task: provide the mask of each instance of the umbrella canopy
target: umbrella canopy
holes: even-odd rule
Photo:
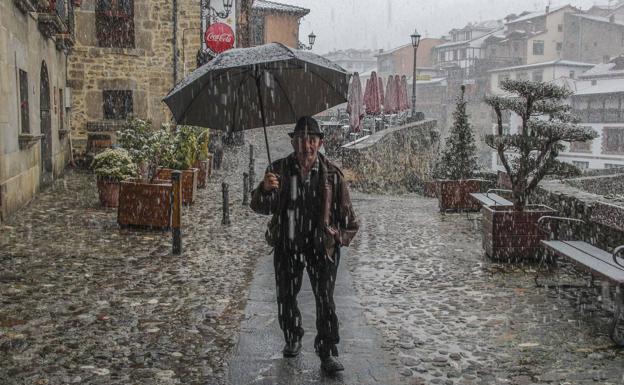
[[[408,96],[407,87],[407,79],[406,75],[402,75],[401,78],[401,90],[402,106],[402,110],[408,110],[409,108]]]
[[[301,116],[310,116],[346,101],[347,95],[349,76],[346,70],[326,59],[310,52],[294,50],[278,42],[250,48],[232,49],[220,54],[211,61],[196,70],[175,86],[173,90],[163,99],[172,112],[176,122],[180,124],[200,126],[227,131],[236,131],[250,129],[262,126],[265,130],[265,139],[270,163],[270,156],[266,134],[266,126],[293,123]]]
[[[398,74],[397,73],[394,77],[393,92],[392,98],[393,98],[392,102],[394,107],[394,112],[398,112],[402,111],[401,100],[400,93],[401,95],[401,89],[400,78]]]
[[[371,75],[370,82],[371,83],[370,90],[370,99],[367,105],[367,113],[374,115],[380,114],[379,91],[379,85],[376,72],[374,70]]]
[[[395,112],[395,107],[393,104],[393,93],[394,79],[392,75],[389,75],[387,81],[385,95],[384,104],[384,108],[385,112],[391,114]]]
[[[366,80],[365,90],[364,91],[363,102],[365,106],[365,111],[367,115],[369,112],[369,108],[371,96],[371,85],[370,78]]]
[[[350,83],[348,91],[347,112],[349,115],[349,123],[351,132],[357,132],[361,131],[362,119],[364,115],[364,109],[362,101],[362,88],[358,72],[355,72]]]
[[[380,111],[381,109],[381,108],[384,103],[384,85],[383,80],[381,76],[379,76],[378,79],[379,100],[380,106]]]

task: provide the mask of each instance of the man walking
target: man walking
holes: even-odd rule
[[[256,212],[273,216],[267,231],[267,240],[274,248],[274,264],[276,280],[279,324],[284,334],[286,344],[283,350],[284,357],[296,357],[302,348],[301,340],[304,333],[301,316],[297,303],[297,296],[301,287],[304,267],[307,271],[316,301],[316,327],[315,350],[321,360],[321,368],[329,374],[345,369],[337,359],[337,345],[339,341],[339,325],[333,298],[337,270],[340,258],[340,246],[348,246],[358,229],[358,223],[351,202],[348,189],[342,173],[339,168],[318,152],[324,140],[316,120],[310,117],[302,117],[297,122],[293,132],[289,133],[294,152],[288,156],[272,163],[259,186],[252,193],[251,208]]]

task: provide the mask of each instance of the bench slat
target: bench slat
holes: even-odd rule
[[[513,206],[512,202],[496,194],[476,193],[470,193],[471,196],[478,201],[483,205],[490,206]]]
[[[620,284],[624,283],[624,270],[614,267],[611,255],[608,253],[585,242],[579,241],[542,241],[543,245],[560,255],[570,259],[590,270],[599,274],[608,279]]]

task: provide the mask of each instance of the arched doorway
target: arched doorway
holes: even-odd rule
[[[52,181],[53,177],[52,146],[52,135],[50,101],[50,89],[48,72],[46,64],[44,60],[42,63],[40,77],[40,132],[43,136],[41,146],[41,181],[43,185]]]

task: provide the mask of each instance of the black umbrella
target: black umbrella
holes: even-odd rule
[[[232,49],[219,55],[211,61],[196,70],[183,80],[163,99],[172,112],[177,123],[182,124],[208,127],[230,132],[263,126],[269,163],[271,162],[266,126],[293,123],[301,116],[312,115],[330,108],[347,100],[349,76],[346,70],[326,59],[310,52],[291,49],[278,42],[250,48]]]

